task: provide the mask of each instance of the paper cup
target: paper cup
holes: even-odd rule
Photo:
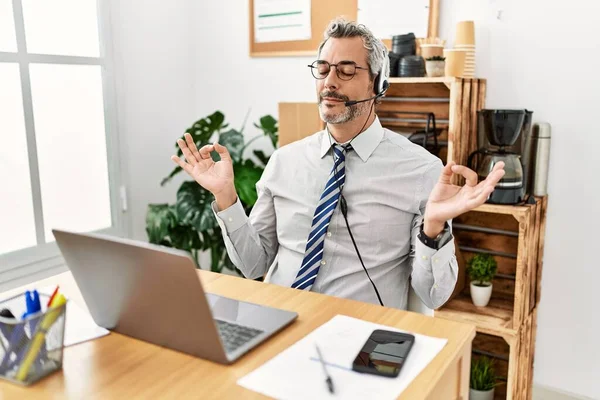
[[[444,57],[446,58],[445,69],[445,75],[452,77],[458,77],[463,76],[465,64],[466,51],[458,49],[444,49]]]
[[[474,21],[460,21],[457,25],[455,39],[455,45],[475,45],[475,32]]]
[[[425,59],[430,58],[436,56],[443,56],[444,45],[438,44],[421,44],[421,56]]]

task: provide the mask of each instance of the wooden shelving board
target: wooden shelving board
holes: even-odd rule
[[[433,78],[429,77],[393,77],[389,79],[389,83],[391,84],[418,83],[450,83],[454,82],[457,78],[453,77],[437,77]]]
[[[471,297],[464,293],[462,293],[448,302],[441,308],[434,311],[434,316],[475,325],[478,332],[505,337],[512,337],[518,334],[518,329],[513,329],[513,305],[511,301],[503,299],[492,298],[487,307],[476,307],[472,302]]]

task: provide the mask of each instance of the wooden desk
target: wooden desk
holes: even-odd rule
[[[468,399],[471,345],[476,329],[469,325],[355,301],[287,288],[205,271],[198,271],[207,292],[299,312],[298,320],[230,366],[223,366],[114,333],[96,340],[65,348],[63,372],[57,372],[29,387],[25,388],[6,382],[0,382],[0,397],[7,399],[70,398],[79,399],[186,398],[219,398],[252,399],[265,397],[238,385],[235,382],[339,313],[346,315],[422,334],[449,339],[448,343],[438,355],[401,395],[400,399]],[[26,286],[39,288],[53,284],[60,284],[62,292],[85,308],[85,304],[69,272]],[[21,288],[9,292],[21,292]]]

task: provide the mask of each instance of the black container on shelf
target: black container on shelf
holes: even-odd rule
[[[410,33],[399,35],[394,35],[392,38],[392,43],[400,43],[413,42],[415,41],[415,37],[414,33],[410,32]]]
[[[388,55],[390,62],[390,77],[398,77],[399,75],[399,63],[402,57],[402,55],[393,52],[389,52]]]
[[[392,37],[392,52],[402,56],[409,55],[416,55],[416,44],[414,32],[402,35],[396,35]]]
[[[424,59],[420,56],[403,56],[399,63],[398,71],[400,77],[421,77],[425,76],[425,63]]]

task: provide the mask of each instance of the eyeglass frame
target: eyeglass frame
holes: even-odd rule
[[[370,71],[368,67],[367,68],[358,66],[356,62],[349,60],[343,60],[335,64],[331,64],[325,60],[316,60],[312,63],[307,66],[311,69],[311,73],[315,79],[320,80],[327,78],[333,67],[335,67],[336,75],[340,80],[347,81],[351,80],[356,74],[356,70],[365,70]],[[340,72],[338,68],[339,64],[344,65],[353,65],[355,68],[354,73],[349,79],[345,79],[340,76]],[[320,78],[315,76],[314,70],[318,67],[314,65],[316,63],[326,64],[330,67],[326,75]]]

